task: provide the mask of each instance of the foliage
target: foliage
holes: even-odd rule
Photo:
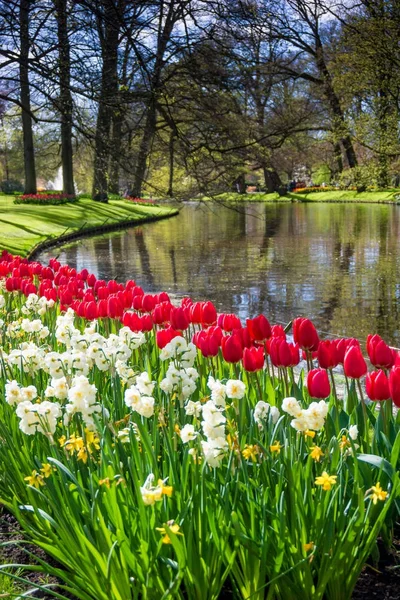
[[[19,193],[23,191],[23,186],[21,182],[17,180],[6,180],[1,182],[1,191],[6,194],[11,194],[16,192]]]

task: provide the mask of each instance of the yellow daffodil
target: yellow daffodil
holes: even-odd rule
[[[271,446],[270,444],[270,451],[273,453],[277,453],[279,454],[282,447],[283,447],[280,443],[280,442],[276,440]]]
[[[65,435],[63,435],[59,438],[58,442],[61,447],[63,447],[64,446],[67,439]]]
[[[306,437],[310,437],[312,439],[315,437],[316,433],[316,432],[308,429],[304,431],[304,434]]]
[[[256,462],[256,458],[259,453],[259,447],[256,445],[248,445],[246,444],[244,450],[243,448],[242,453],[243,457],[247,460],[250,459],[254,462]]]
[[[46,478],[50,477],[53,471],[53,467],[48,463],[44,464],[40,470],[44,477]]]
[[[45,484],[44,480],[44,476],[37,472],[37,471],[33,470],[31,476],[28,476],[23,479],[28,482],[26,484],[34,487],[38,489],[40,486],[44,486]]]
[[[303,548],[306,552],[311,551],[314,549],[314,542],[311,541],[311,542],[303,544]]]
[[[110,488],[110,480],[107,476],[106,478],[99,480],[99,485],[105,485],[109,490]]]
[[[323,471],[322,475],[316,478],[315,480],[315,484],[322,487],[324,491],[330,491],[332,487],[335,483],[336,485],[337,476],[334,476],[330,475],[325,471]]]
[[[339,442],[339,446],[342,451],[346,450],[346,449],[351,447],[351,443],[346,436],[347,435],[342,435],[341,441]]]
[[[85,431],[85,439],[87,446],[93,445],[92,446],[96,449],[100,449],[100,440],[98,434],[86,428]]]
[[[376,485],[371,487],[372,494],[371,498],[374,505],[377,504],[377,500],[383,501],[385,500],[388,494],[388,492],[383,490],[380,485],[379,481]]]
[[[161,489],[161,493],[162,495],[166,495],[169,497],[171,497],[173,492],[173,487],[164,485],[164,481],[160,479],[159,479],[157,483],[157,486]]]
[[[174,426],[174,432],[180,437],[181,430],[178,424],[176,423]]]
[[[67,451],[72,453],[72,452],[81,450],[83,448],[84,444],[82,437],[76,437],[73,433],[70,438],[66,441],[65,447]]]
[[[160,527],[162,528],[156,528],[156,530],[160,532],[163,536],[162,539],[162,543],[165,544],[171,544],[171,540],[167,532],[165,527]],[[169,521],[167,524],[171,532],[177,535],[183,535],[183,534],[179,532],[180,528],[180,526],[172,521]]]
[[[311,448],[310,457],[313,459],[317,462],[319,462],[321,457],[324,455],[321,448],[319,446],[315,445]]]
[[[81,447],[78,452],[77,455],[78,460],[83,462],[85,464],[87,463],[88,457],[88,452],[86,448],[85,447]]]

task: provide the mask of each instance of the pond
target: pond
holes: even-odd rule
[[[230,208],[214,204],[189,203],[184,205],[179,216],[163,221],[146,224],[117,233],[85,239],[41,254],[39,260],[46,262],[51,256],[58,255],[60,260],[78,269],[86,268],[100,279],[134,280],[148,292],[165,290],[176,297],[190,296],[195,300],[211,299],[220,312],[235,312],[243,319],[263,313],[273,322],[286,323],[298,315],[311,317],[321,332],[365,339],[368,333],[378,333],[393,345],[400,346],[399,310],[400,290],[400,207],[390,205],[289,203],[251,204]]]

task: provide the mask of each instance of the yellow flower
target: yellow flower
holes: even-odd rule
[[[66,441],[65,447],[67,451],[72,453],[72,452],[81,450],[83,448],[84,444],[82,437],[76,437],[75,434],[72,434],[69,440]]]
[[[100,480],[99,481],[99,485],[105,485],[109,490],[110,488],[110,480],[108,477]]]
[[[341,441],[339,442],[339,446],[342,451],[344,451],[346,448],[350,448],[351,446],[351,442],[347,439],[346,435],[342,435]]]
[[[95,449],[100,449],[100,440],[98,435],[94,432],[86,428],[85,431],[85,440],[87,445],[93,445]]]
[[[44,464],[40,470],[44,477],[46,478],[50,477],[53,471],[53,467],[48,463]]]
[[[171,544],[171,540],[167,532],[166,531],[165,527],[161,527],[163,528],[156,528],[156,530],[160,532],[163,536],[162,541],[163,544]],[[180,526],[172,521],[168,521],[167,524],[171,532],[177,535],[183,535],[183,534],[179,532]]]
[[[162,495],[166,495],[169,497],[171,497],[173,492],[173,487],[164,485],[164,481],[160,479],[159,479],[157,483],[157,486],[161,489],[161,493]]]
[[[282,447],[283,447],[280,443],[280,442],[276,440],[271,446],[270,444],[270,450],[273,454],[275,452],[279,454]]]
[[[311,541],[311,542],[303,544],[303,549],[307,552],[314,549],[314,542]]]
[[[319,462],[321,457],[324,455],[321,448],[319,446],[315,445],[311,448],[310,456],[316,461]]]
[[[243,448],[242,453],[243,457],[247,460],[250,459],[254,462],[256,462],[256,458],[259,453],[259,447],[256,445],[248,445],[246,444],[244,450]]]
[[[322,476],[317,477],[315,480],[315,484],[322,487],[324,491],[329,491],[336,482],[337,476],[331,476],[325,471],[323,471]]]
[[[23,479],[27,481],[27,485],[33,486],[38,489],[40,486],[44,486],[45,484],[43,475],[34,470],[33,469],[31,476],[28,476]]]
[[[176,434],[180,437],[181,433],[181,430],[178,424],[176,423],[174,426],[174,430]]]
[[[316,433],[316,432],[308,429],[304,431],[304,433],[306,437],[310,437],[312,439],[315,437]]]
[[[65,435],[64,435],[59,438],[58,442],[61,447],[63,447],[67,439]]]
[[[86,464],[88,459],[88,452],[86,448],[85,447],[81,447],[78,452],[77,455],[78,460],[80,460]]]
[[[379,482],[374,486],[372,486],[371,491],[373,492],[371,498],[374,505],[377,504],[377,500],[383,501],[385,500],[388,494],[388,492],[383,490],[381,487]]]

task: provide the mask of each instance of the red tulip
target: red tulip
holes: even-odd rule
[[[204,357],[217,356],[218,352],[219,352],[220,342],[218,335],[210,333],[203,330],[196,333],[193,337],[193,342],[196,346],[200,350]]]
[[[350,346],[356,346],[360,347],[360,344],[358,340],[354,338],[341,338],[332,340],[336,347],[337,353],[338,364],[343,364],[345,354],[347,350]]]
[[[115,296],[110,296],[107,300],[107,316],[110,318],[121,318],[123,314],[123,308],[124,308],[119,299]]]
[[[230,363],[234,363],[238,362],[242,359],[243,353],[243,349],[242,342],[240,337],[237,333],[231,334],[233,335],[223,337],[221,341],[223,358]]]
[[[312,322],[308,319],[302,317],[294,319],[293,324],[293,335],[295,343],[298,343],[302,349],[306,350],[315,351],[318,349],[319,339],[318,334]]]
[[[172,328],[179,330],[184,330],[188,328],[190,323],[189,318],[186,312],[187,309],[180,307],[172,307],[170,314],[170,320]]]
[[[202,313],[203,303],[201,302],[196,302],[190,306],[189,311],[190,322],[194,324],[200,324],[202,321]]]
[[[264,350],[262,346],[258,347],[245,348],[243,354],[243,366],[246,371],[250,372],[254,372],[262,369],[264,365],[265,356],[264,355]]]
[[[218,316],[217,322],[218,326],[222,328],[225,332],[231,332],[235,329],[241,329],[242,325],[240,319],[234,314],[227,314],[223,313]]]
[[[361,349],[357,346],[350,346],[345,353],[343,365],[345,374],[346,376],[354,379],[358,379],[363,376],[367,373],[367,365],[362,355]]]
[[[394,363],[394,358],[392,350],[382,339],[378,334],[374,335],[369,334],[367,338],[367,351],[371,362],[375,367],[388,369],[392,367]]]
[[[318,348],[317,355],[319,366],[324,369],[330,369],[335,367],[339,364],[337,348],[335,342],[328,340],[320,341]]]
[[[395,405],[400,408],[400,366],[396,366],[391,369],[389,376],[389,385],[390,395]]]
[[[387,377],[383,370],[379,370],[367,374],[366,379],[366,392],[369,398],[374,401],[381,401],[386,400],[390,398],[389,382]]]
[[[299,348],[297,344],[288,343],[284,338],[277,337],[270,340],[269,349],[272,364],[277,367],[292,367],[297,365],[300,361]]]
[[[326,398],[330,395],[330,385],[328,375],[326,369],[321,368],[310,370],[307,377],[307,386],[310,397],[321,399]]]
[[[260,315],[254,318],[246,320],[246,324],[250,334],[251,340],[261,342],[271,337],[272,333],[270,324],[264,315]]]
[[[173,338],[181,335],[181,331],[175,331],[173,328],[169,327],[169,328],[157,331],[156,334],[156,342],[159,349],[163,349]]]
[[[98,315],[98,311],[96,302],[92,301],[88,301],[90,302],[83,303],[85,307],[84,313],[84,317],[89,320],[97,319]]]
[[[202,309],[201,322],[203,326],[216,324],[217,319],[217,312],[215,307],[213,303],[209,301],[203,303]]]

